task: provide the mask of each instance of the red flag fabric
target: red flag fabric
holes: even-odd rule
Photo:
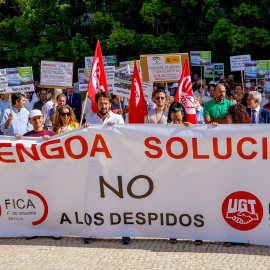
[[[193,124],[197,124],[196,110],[194,104],[194,100],[192,88],[192,84],[190,75],[188,59],[186,59],[185,62],[183,70],[179,83],[178,87],[176,92],[174,101],[176,101],[181,102],[184,106],[186,110],[187,116],[187,122],[189,122]]]
[[[105,71],[102,55],[99,39],[97,42],[92,68],[87,89],[88,95],[92,102],[92,111],[97,114],[97,108],[95,100],[95,95],[99,92],[108,92],[108,89]]]
[[[148,113],[144,94],[141,80],[139,72],[136,61],[135,60],[134,67],[134,71],[132,79],[131,92],[130,97],[129,118],[129,122],[130,124],[137,123],[144,123],[144,119],[145,117]]]

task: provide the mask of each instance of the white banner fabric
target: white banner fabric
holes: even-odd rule
[[[187,128],[180,125],[116,125],[112,126],[102,125],[92,125],[89,129],[80,128],[64,134],[58,135],[46,141],[41,138],[24,138],[20,140],[0,135],[0,173],[1,177],[0,202],[0,237],[70,235],[99,238],[128,236],[133,237],[156,237],[239,242],[270,245],[269,233],[270,229],[269,211],[270,201],[269,191],[270,187],[267,170],[269,163],[269,145],[270,125],[220,125],[215,128],[210,125],[195,125]]]

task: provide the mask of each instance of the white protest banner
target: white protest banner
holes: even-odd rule
[[[40,84],[45,87],[50,88],[63,88],[72,87],[73,77],[73,63],[69,62],[65,62],[47,61],[42,60],[41,63]]]
[[[0,94],[6,93],[7,84],[6,71],[5,69],[0,69]]]
[[[245,62],[247,61],[251,61],[251,55],[241,55],[237,56],[230,56],[230,62],[231,70],[232,72],[236,71],[240,71],[245,69]]]
[[[14,68],[9,68],[5,69],[6,75],[7,84],[5,88],[5,93],[26,92],[30,92],[34,91],[34,83],[32,67],[18,67]],[[4,81],[4,75],[3,73],[2,78]]]
[[[47,141],[40,138],[24,138],[18,141],[10,137],[0,136],[0,163],[1,177],[0,202],[1,208],[0,221],[0,237],[67,235],[74,235],[86,237],[120,237],[124,235],[132,237],[156,237],[206,240],[228,242],[237,242],[270,245],[269,230],[270,232],[269,208],[270,200],[268,192],[270,188],[269,180],[266,176],[265,171],[269,163],[269,143],[270,125],[220,125],[215,128],[210,125],[195,125],[187,128],[181,125],[138,125],[92,125],[87,129],[80,128],[54,137]]]
[[[91,68],[79,68],[78,71],[79,89],[79,91],[87,91],[89,81],[91,70]],[[113,91],[114,83],[114,79],[115,67],[113,66],[104,66],[105,70],[108,88],[109,92],[112,93]]]
[[[109,56],[102,56],[103,60],[104,66],[112,66],[116,67],[117,65],[117,59],[116,55],[111,55]],[[94,60],[94,56],[87,56],[89,57],[85,57],[85,68],[87,69],[92,68],[93,60]]]
[[[179,81],[182,73],[182,64],[181,55],[175,55],[171,54],[173,55],[163,55],[151,56],[147,56],[147,65],[148,69],[149,81],[157,82],[162,81],[172,82],[173,81]]]

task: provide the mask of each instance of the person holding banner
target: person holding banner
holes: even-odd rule
[[[170,105],[169,109],[167,121],[168,124],[182,124],[187,127],[190,125],[192,124],[188,122],[185,122],[187,119],[186,109],[182,103],[175,101]]]
[[[26,101],[25,95],[21,93],[17,92],[12,95],[12,109],[8,108],[4,110],[3,116],[0,125],[0,130],[5,134],[3,135],[11,136],[15,136],[15,134],[20,134],[22,135],[29,131],[31,131],[33,128],[28,119],[29,112],[25,109],[24,108]]]
[[[41,111],[36,109],[29,111],[29,120],[33,127],[33,130],[24,134],[23,136],[26,137],[43,137],[44,139],[48,139],[56,134],[52,131],[50,131],[43,129],[43,124],[42,126],[43,121],[43,117]],[[22,135],[21,134],[17,134],[14,136],[18,139],[22,139]]]
[[[161,89],[157,89],[155,93],[156,108],[153,109],[149,111],[148,116],[145,116],[145,118],[144,123],[147,124],[147,123],[152,124],[167,124],[168,113],[168,109],[166,106],[167,99],[165,90]]]
[[[249,93],[249,95],[247,101],[248,106],[247,111],[251,118],[251,124],[253,124],[270,123],[270,111],[267,110],[263,108],[261,108],[260,103],[262,98],[260,93],[255,91],[253,91]]]
[[[59,107],[58,108],[56,112],[55,119],[53,126],[53,131],[57,134],[70,131],[79,127],[79,123],[77,121],[74,113],[71,107],[67,105],[63,105]]]
[[[204,119],[206,124],[210,124],[213,122],[221,124],[226,124],[227,122],[226,115],[227,117],[227,111],[229,107],[233,105],[233,102],[229,101],[230,100],[225,99],[225,95],[226,91],[225,90],[225,86],[219,83],[216,87],[216,97],[212,100],[205,103],[204,108],[204,114],[203,112]]]
[[[110,125],[117,124],[124,124],[124,120],[122,116],[114,113],[110,110],[111,104],[111,100],[110,93],[106,92],[98,92],[95,97],[95,101],[97,105],[98,110],[99,111],[95,114],[90,115],[86,120],[86,124],[85,122],[84,127],[89,127],[90,124],[106,124]]]

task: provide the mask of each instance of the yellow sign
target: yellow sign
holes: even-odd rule
[[[180,56],[165,56],[165,64],[178,64],[182,63],[180,61]]]

